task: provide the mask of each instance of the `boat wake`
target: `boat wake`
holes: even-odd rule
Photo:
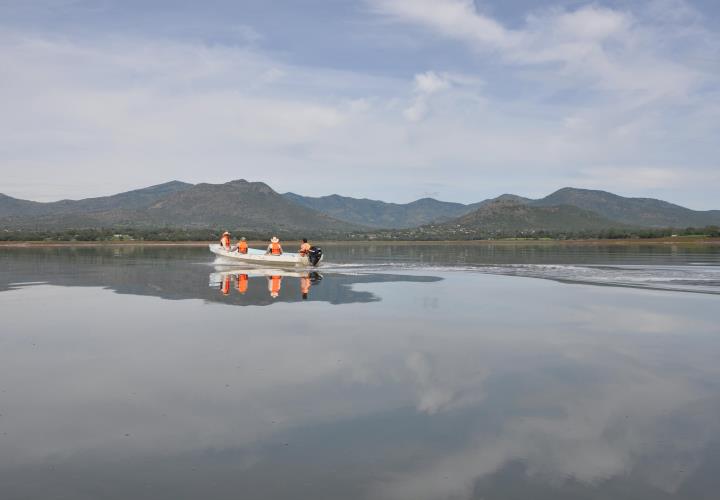
[[[425,264],[401,263],[374,263],[370,265],[356,264],[332,264],[325,266],[324,271],[351,274],[360,274],[386,272],[391,268],[395,271],[450,272],[464,272],[546,279],[567,283],[630,287],[659,290],[720,294],[720,266],[695,263],[691,265],[588,265],[566,264],[502,264],[462,266],[429,266]]]
[[[487,266],[479,267],[478,271],[491,274],[531,277],[570,283],[633,287],[659,290],[678,291],[720,294],[720,266],[663,266],[621,265],[606,266],[594,265],[547,265],[523,264],[521,265]]]

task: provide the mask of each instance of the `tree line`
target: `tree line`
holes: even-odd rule
[[[225,229],[219,228],[123,228],[103,228],[52,230],[8,229],[0,230],[0,241],[95,242],[130,241],[149,241],[172,242],[195,241],[218,241]],[[250,240],[265,240],[274,234],[285,240],[298,239],[305,237],[316,239],[347,239],[350,235],[342,233],[326,232],[304,233],[288,231],[246,231],[237,229],[231,230],[234,238],[243,236]]]
[[[587,231],[476,231],[465,233],[434,232],[413,230],[378,230],[364,233],[358,232],[350,233],[326,232],[301,233],[290,231],[272,232],[285,240],[292,240],[302,238],[360,241],[371,240],[410,241],[429,240],[443,240],[520,239],[538,240],[547,239],[557,240],[586,239],[643,239],[691,236],[720,237],[720,226],[708,226],[700,228],[689,227],[681,229],[673,228],[611,229]],[[169,228],[125,228],[73,229],[56,231],[48,230],[0,230],[0,241],[27,241],[90,242],[136,241],[182,242],[187,241],[218,241],[224,229],[213,228],[197,229]],[[233,237],[243,236],[251,240],[266,240],[272,235],[268,232],[234,230]]]

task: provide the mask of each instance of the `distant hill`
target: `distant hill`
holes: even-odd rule
[[[100,212],[114,210],[129,210],[145,208],[170,194],[192,188],[192,184],[176,181],[166,183],[126,192],[110,196],[91,198],[80,200],[63,200],[54,202],[45,203],[16,199],[0,193],[0,217],[7,217],[14,216],[21,217],[45,215],[57,215],[62,214],[85,215],[95,212]]]
[[[405,228],[414,227],[440,220],[447,220],[466,213],[473,209],[459,203],[445,202],[429,198],[424,198],[405,204],[389,203],[377,200],[352,198],[338,195],[332,195],[320,197],[308,197],[292,193],[285,193],[283,196],[295,203],[317,210],[337,219],[376,228]]]
[[[314,198],[291,193],[279,194],[265,183],[236,180],[222,184],[192,184],[176,181],[104,197],[43,203],[18,199],[0,193],[0,229],[37,231],[50,230],[117,228],[238,229],[250,232],[318,235],[363,234],[421,234],[465,237],[470,234],[514,234],[538,231],[562,232],[594,231],[612,228],[681,228],[720,225],[720,210],[695,211],[660,200],[645,198],[626,198],[608,192],[564,187],[542,199],[534,200],[510,194],[468,205],[425,198],[402,204],[334,195]]]
[[[483,200],[483,201],[467,205],[467,213],[474,211],[485,206],[493,204],[497,202],[510,202],[520,204],[528,204],[534,202],[535,200],[512,194],[503,194],[495,198]]]
[[[610,220],[590,211],[567,205],[550,206],[546,207],[506,200],[497,200],[483,205],[479,209],[442,224],[433,224],[429,230],[456,234],[497,233],[530,233],[540,231],[556,232],[567,231],[599,230],[622,227],[623,224]]]
[[[711,225],[720,225],[720,210],[702,211],[696,211],[664,201],[650,198],[627,198],[604,191],[573,188],[568,187],[559,190],[542,199],[530,202],[533,206],[544,207],[562,205],[569,205],[592,211],[606,218],[614,220],[627,225],[639,227],[701,227]]]
[[[504,194],[498,197],[467,205],[459,203],[441,201],[431,198],[424,198],[405,204],[390,203],[366,198],[361,199],[342,196],[336,194],[319,197],[308,197],[289,192],[283,195],[293,202],[317,210],[337,219],[359,224],[375,228],[398,229],[417,227],[426,224],[443,222],[460,216],[496,201],[513,201],[519,203],[528,203],[534,200],[511,194]]]
[[[237,180],[222,184],[198,184],[189,189],[168,196],[140,213],[147,225],[157,225],[198,227],[212,225],[253,230],[346,230],[359,229],[360,226],[338,220],[310,208],[297,205],[275,191],[265,183]]]
[[[76,201],[63,201],[45,204],[5,197],[0,200],[0,227],[26,229],[73,229],[128,226],[143,227],[178,227],[182,228],[219,227],[248,230],[273,231],[342,231],[363,229],[360,226],[337,220],[314,210],[293,203],[263,183],[238,180],[222,184],[199,184],[171,183],[108,197]]]

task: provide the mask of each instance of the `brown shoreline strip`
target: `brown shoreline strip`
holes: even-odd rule
[[[720,238],[683,237],[671,238],[630,239],[599,239],[577,240],[458,240],[436,241],[408,240],[332,240],[315,242],[319,245],[325,244],[363,246],[372,245],[395,245],[399,246],[412,245],[442,245],[446,246],[457,245],[472,245],[487,246],[492,245],[515,246],[540,245],[590,246],[611,245],[633,246],[650,245],[720,245]],[[121,247],[126,246],[179,247],[204,247],[214,242],[204,241],[109,241],[89,242],[79,241],[75,242],[65,241],[1,241],[0,247],[13,248],[46,247]],[[250,246],[266,245],[267,241],[249,241]]]

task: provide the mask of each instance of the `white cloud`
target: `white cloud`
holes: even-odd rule
[[[399,21],[419,24],[443,36],[464,42],[474,49],[481,51],[496,51],[507,63],[517,65],[560,65],[552,72],[560,71],[567,85],[580,85],[600,90],[638,92],[644,94],[643,100],[685,95],[702,81],[701,71],[672,60],[665,54],[655,52],[656,42],[667,34],[663,31],[654,31],[651,25],[639,23],[631,13],[592,5],[569,11],[551,8],[528,15],[524,28],[514,30],[503,27],[499,22],[477,11],[472,0],[368,0],[376,11]]]
[[[105,194],[173,179],[218,182],[240,177],[262,180],[279,189],[318,195],[334,193],[410,202],[430,189],[442,198],[470,202],[508,191],[538,197],[566,184],[604,188],[642,196],[669,194],[671,200],[702,208],[716,207],[710,191],[700,200],[696,185],[710,178],[719,152],[715,139],[720,122],[717,76],[705,58],[679,57],[700,50],[705,57],[716,37],[688,16],[656,22],[643,12],[613,10],[597,5],[572,10],[546,9],[530,14],[520,27],[509,28],[463,1],[371,1],[374,10],[397,22],[417,24],[432,34],[466,43],[476,61],[488,61],[493,70],[471,63],[460,67],[435,63],[389,77],[358,69],[351,71],[291,64],[281,56],[249,46],[164,39],[141,35],[76,37],[0,30],[0,68],[13,68],[0,79],[3,113],[0,117],[2,193],[43,200]],[[658,41],[681,39],[684,52],[670,51]],[[670,182],[663,172],[671,173],[674,192],[664,191]],[[421,51],[428,42],[401,50]],[[607,169],[632,173],[620,178]]]
[[[434,72],[430,71],[425,73],[416,75],[415,78],[415,85],[418,92],[426,94],[430,94],[449,88],[450,84],[448,78],[442,77]]]
[[[472,0],[372,0],[370,3],[378,12],[389,15],[401,20],[409,20],[433,29],[439,33],[453,38],[466,39],[492,46],[509,46],[514,42],[512,34],[497,22],[489,17],[478,14]]]
[[[431,70],[425,73],[415,75],[415,98],[411,105],[404,110],[404,116],[411,121],[419,121],[427,114],[430,96],[437,93],[451,88],[451,79],[447,76],[439,75]]]

